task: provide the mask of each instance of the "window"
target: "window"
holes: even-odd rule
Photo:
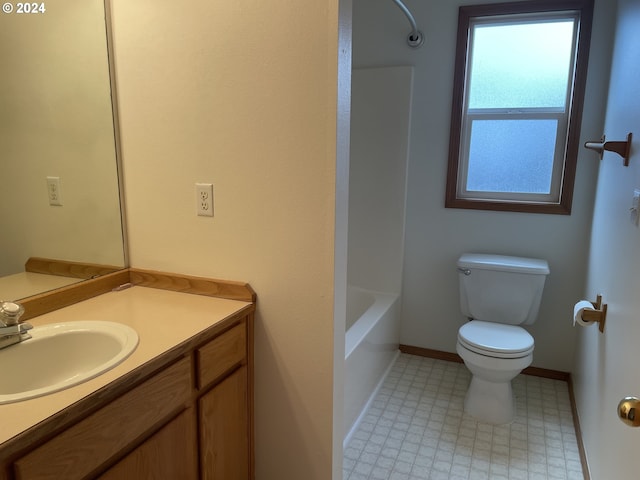
[[[590,0],[540,0],[464,7],[460,7],[459,18],[446,199],[445,207],[564,214],[570,214],[578,148],[593,4]]]

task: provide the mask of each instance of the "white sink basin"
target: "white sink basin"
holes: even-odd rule
[[[95,377],[119,364],[134,351],[138,343],[138,334],[131,328],[120,323],[101,321],[77,321],[52,324],[35,327],[29,331],[33,338],[0,350],[0,404],[10,403],[44,395],[68,388]]]

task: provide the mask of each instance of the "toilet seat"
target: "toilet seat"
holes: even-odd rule
[[[458,332],[458,341],[465,348],[473,352],[490,357],[499,358],[521,358],[529,355],[533,352],[534,346],[534,339],[527,331],[520,327],[515,325],[508,325],[477,320],[474,320],[462,326]]]

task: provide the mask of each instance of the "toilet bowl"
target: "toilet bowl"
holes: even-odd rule
[[[464,254],[458,260],[461,311],[471,320],[459,328],[456,349],[472,376],[464,402],[464,411],[483,423],[502,424],[511,422],[516,414],[511,382],[523,369],[531,365],[533,359],[534,339],[521,325],[533,324],[537,318],[545,279],[549,272],[548,264],[545,260],[487,254]]]
[[[511,382],[522,370],[530,365],[533,359],[534,339],[527,331],[520,327],[475,320],[468,323],[459,329],[456,350],[471,373],[472,378],[464,400],[464,412],[485,423],[502,424],[511,422],[515,415],[515,404]]]

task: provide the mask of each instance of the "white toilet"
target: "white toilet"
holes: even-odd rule
[[[463,254],[458,260],[461,311],[471,320],[459,329],[456,350],[472,374],[472,379],[464,401],[464,411],[480,421],[493,424],[511,423],[515,414],[515,404],[510,381],[532,362],[534,345],[534,339],[526,330],[519,326],[531,324],[536,321],[545,280],[550,271],[546,260],[484,254]]]

